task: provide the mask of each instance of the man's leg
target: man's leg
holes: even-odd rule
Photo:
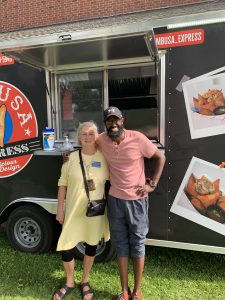
[[[122,293],[118,297],[119,300],[125,299],[129,300],[128,291],[128,265],[129,247],[129,243],[128,239],[129,239],[128,227],[126,219],[126,203],[125,205],[126,200],[121,200],[113,197],[109,195],[108,198],[108,213],[110,229],[111,237],[115,245],[117,255],[117,259],[120,278]]]
[[[121,285],[122,289],[122,291],[127,292],[128,292],[128,257],[126,257],[118,256],[117,259],[119,272]]]
[[[130,240],[129,238],[130,246],[130,250],[133,264],[134,276],[134,291],[132,295],[132,299],[142,299],[141,292],[141,282],[143,274],[145,258],[145,245],[146,235],[148,231],[148,198],[144,199],[140,199],[129,202],[129,222],[130,220],[129,226]]]
[[[134,291],[140,291],[140,287],[143,273],[144,269],[144,265],[145,257],[140,257],[142,258],[134,258],[132,259],[133,263],[134,275]]]

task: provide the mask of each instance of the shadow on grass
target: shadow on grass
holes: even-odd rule
[[[0,230],[0,258],[1,262],[0,267],[0,299],[23,299],[47,300],[52,299],[54,291],[61,287],[64,283],[65,278],[61,258],[61,253],[56,253],[54,249],[50,253],[42,254],[32,254],[19,252],[11,248],[4,233]],[[90,284],[95,294],[95,298],[100,300],[113,299],[119,289],[119,282],[117,274],[117,265],[115,261],[105,264],[102,263],[94,265],[90,278]],[[77,287],[66,299],[81,299],[81,293],[79,288],[79,284],[82,274],[82,261],[76,261],[76,264],[74,277]]]
[[[220,254],[209,253],[186,250],[168,248],[152,247],[146,247],[146,258],[145,273],[150,274],[150,277],[163,277],[161,276],[177,279],[192,280],[201,279],[206,280],[215,281],[219,279],[224,278],[225,272],[225,262],[224,255]]]

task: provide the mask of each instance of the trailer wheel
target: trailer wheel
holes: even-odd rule
[[[30,205],[24,205],[15,209],[9,216],[6,225],[6,230],[7,236],[11,245],[17,250],[24,252],[36,253],[40,253],[45,252],[49,250],[52,244],[53,240],[53,224],[52,220],[48,214],[40,208]]]
[[[107,242],[106,242],[102,239],[99,243],[97,247],[96,253],[95,262],[106,262],[111,260],[115,258],[116,256],[115,248],[114,247],[110,240]],[[75,257],[81,260],[83,259],[85,252],[85,244],[83,243],[79,243],[75,248]]]

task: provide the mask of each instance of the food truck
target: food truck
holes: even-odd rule
[[[65,150],[63,144],[66,135],[75,150],[78,146],[76,139],[76,130],[80,122],[91,120],[96,122],[100,131],[104,131],[103,120],[103,109],[109,106],[117,106],[123,113],[126,128],[140,131],[153,141],[166,156],[166,165],[157,188],[150,196],[149,218],[150,226],[146,244],[150,245],[220,253],[225,253],[225,172],[217,166],[225,159],[225,67],[224,46],[225,24],[218,10],[217,13],[207,12],[181,17],[168,15],[161,19],[157,18],[141,20],[137,18],[131,22],[129,18],[119,22],[117,18],[103,19],[101,23],[95,21],[86,28],[86,23],[80,22],[63,26],[57,25],[45,30],[39,29],[25,30],[19,33],[0,35],[0,122],[0,220],[5,226],[7,236],[12,246],[21,251],[30,252],[46,252],[54,245],[60,229],[55,220],[57,201],[57,185],[62,163],[62,155]],[[105,243],[103,239],[99,244],[97,252],[97,261],[106,261],[114,258],[114,248],[111,241]],[[54,129],[55,144],[51,151],[43,150],[43,131],[46,127]],[[81,243],[76,246],[77,257],[82,257],[85,246]],[[151,177],[152,161],[146,160],[146,176]]]

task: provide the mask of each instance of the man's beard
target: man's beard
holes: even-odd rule
[[[111,129],[112,127],[107,128],[107,133],[109,137],[113,140],[117,140],[122,135],[124,127],[122,126],[124,125],[119,126],[118,124],[117,126],[118,130],[116,131],[112,131]]]

